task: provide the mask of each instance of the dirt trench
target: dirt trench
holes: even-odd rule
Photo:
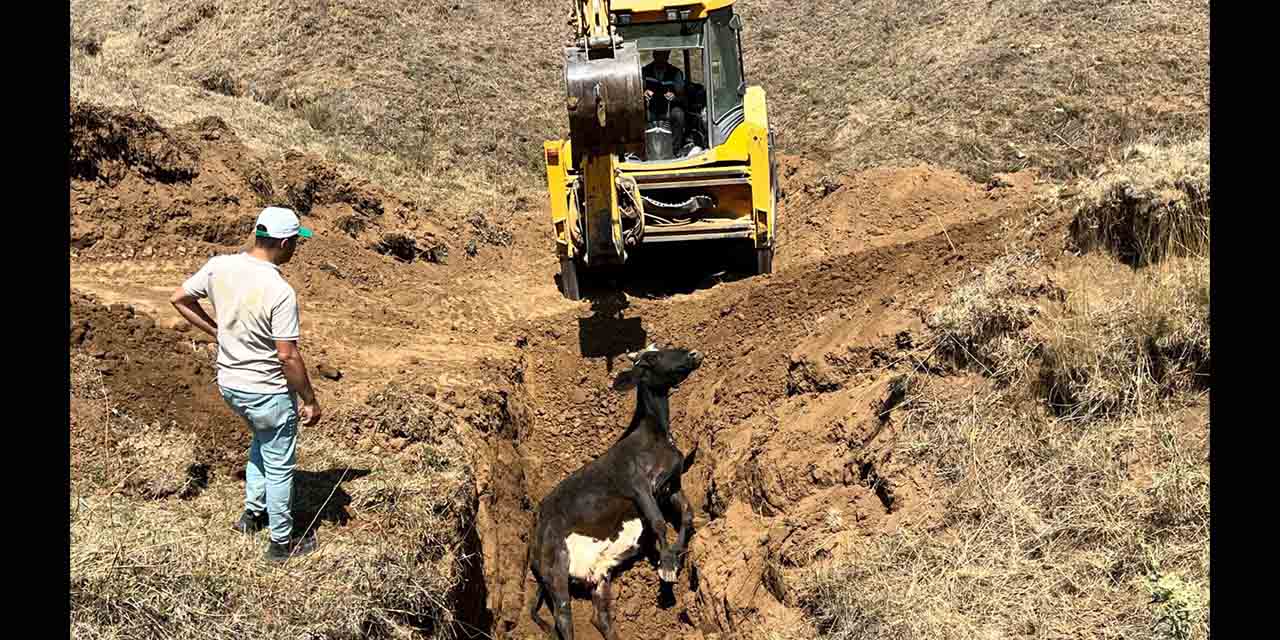
[[[931,477],[894,461],[894,403],[907,373],[927,365],[931,348],[921,319],[930,302],[945,294],[954,276],[1000,255],[1002,225],[1028,201],[1022,196],[1016,206],[994,208],[934,233],[908,231],[901,243],[886,242],[788,266],[771,276],[727,283],[670,298],[597,300],[592,311],[581,309],[516,325],[520,350],[514,366],[512,425],[490,443],[488,477],[482,481],[479,527],[484,544],[488,605],[496,636],[537,637],[526,612],[533,584],[524,568],[525,546],[535,504],[564,476],[604,451],[621,433],[633,409],[634,395],[611,392],[608,382],[624,365],[623,353],[652,341],[702,350],[709,359],[673,396],[673,428],[681,450],[700,452],[684,483],[695,512],[695,532],[685,568],[674,590],[662,591],[651,553],[621,576],[615,616],[623,638],[746,637],[768,625],[802,625],[787,582],[793,574],[863,538],[907,524],[937,520],[941,507],[931,501]],[[590,600],[574,601],[575,632],[581,637],[596,637]]]

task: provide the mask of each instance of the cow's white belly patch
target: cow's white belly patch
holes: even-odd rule
[[[569,558],[569,573],[571,577],[594,585],[607,575],[609,571],[633,555],[639,549],[639,540],[643,531],[642,521],[638,518],[624,522],[621,530],[615,538],[608,540],[598,540],[590,537],[572,533],[565,539]]]

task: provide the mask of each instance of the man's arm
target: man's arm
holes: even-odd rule
[[[178,287],[171,296],[170,302],[179,313],[194,326],[216,339],[217,335],[216,321],[211,318],[203,308],[196,296],[190,294],[182,287]]]
[[[318,403],[301,353],[295,341],[285,340],[276,340],[275,343],[280,361],[290,390],[297,394],[304,404],[300,410],[300,416],[303,422],[308,426],[315,424],[321,416],[321,410]]]

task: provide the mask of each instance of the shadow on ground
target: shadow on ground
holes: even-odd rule
[[[294,498],[293,515],[295,527],[300,530],[317,530],[324,524],[340,526],[344,525],[351,520],[347,508],[352,501],[351,497],[343,487],[346,482],[369,475],[370,469],[334,468],[322,471],[296,470],[294,478]]]
[[[626,265],[600,267],[578,271],[583,298],[594,301],[621,292],[632,297],[652,299],[663,298],[711,288],[719,284],[747,278],[753,274],[755,255],[753,246],[749,241],[733,240],[714,240],[695,243],[679,243],[648,245],[632,249]]]

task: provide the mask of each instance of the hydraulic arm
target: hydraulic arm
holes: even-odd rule
[[[634,43],[625,43],[615,34],[610,19],[610,0],[576,0],[577,34],[575,45],[565,49],[566,106],[569,116],[572,163],[582,180],[582,220],[576,223],[582,232],[584,243],[582,259],[585,264],[622,263],[626,256],[621,230],[617,185],[619,156],[630,145],[644,143],[645,112],[639,52]]]

